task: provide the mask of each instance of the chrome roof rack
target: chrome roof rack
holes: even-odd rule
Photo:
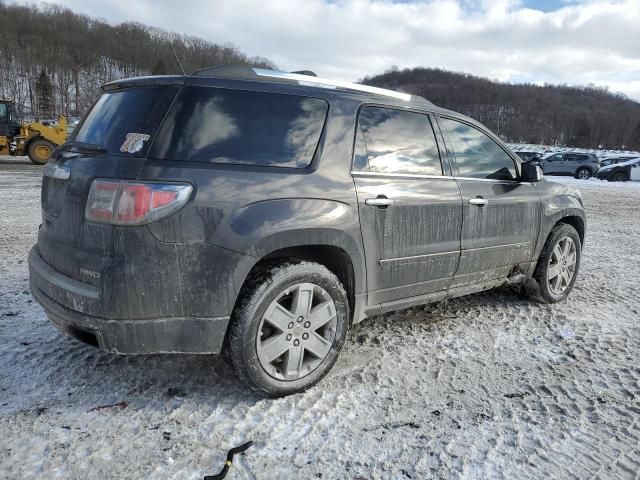
[[[296,81],[300,84],[313,86],[314,85],[329,88],[342,88],[357,91],[365,92],[394,98],[409,102],[412,96],[409,94],[365,85],[342,81],[309,76],[304,74],[282,72],[264,69],[252,68],[256,75],[263,77],[278,79],[284,79]]]
[[[231,78],[259,80],[285,81],[302,85],[322,87],[323,88],[339,88],[385,96],[401,100],[406,102],[417,101],[420,103],[427,101],[419,97],[413,96],[409,94],[371,86],[348,82],[317,77],[314,72],[307,70],[303,70],[292,72],[284,72],[260,68],[255,68],[243,65],[218,65],[220,66],[208,67],[194,71],[191,75],[201,77]]]

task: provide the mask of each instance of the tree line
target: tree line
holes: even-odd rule
[[[588,148],[628,149],[640,150],[640,104],[620,94],[611,93],[606,89],[589,86],[542,85],[502,83],[466,74],[428,68],[400,69],[393,67],[382,74],[366,77],[362,82],[369,85],[397,90],[422,96],[439,106],[460,112],[480,121],[506,141],[516,143],[527,143]]]
[[[0,96],[15,99],[19,117],[49,119],[61,114],[75,118],[85,113],[100,94],[100,85],[115,79],[140,75],[181,73],[168,45],[172,45],[188,73],[198,68],[222,64],[243,64],[269,68],[276,68],[268,59],[249,56],[230,43],[218,44],[196,37],[168,32],[136,23],[109,24],[56,5],[32,6],[9,5],[0,0]],[[517,143],[531,143],[589,148],[640,149],[640,103],[601,88],[501,83],[471,75],[430,68],[399,69],[395,67],[381,74],[364,78],[363,83],[420,95],[440,106],[461,112],[483,123],[507,141]]]
[[[274,66],[268,59],[249,56],[231,44],[217,44],[196,37],[167,32],[136,23],[109,24],[55,5],[33,6],[8,5],[0,1],[0,96],[15,100],[19,115],[26,118],[51,118],[56,115],[79,116],[88,110],[100,93],[99,86],[111,80],[140,75],[181,73],[168,45],[173,46],[187,73],[199,68],[220,64],[245,64],[269,68]]]

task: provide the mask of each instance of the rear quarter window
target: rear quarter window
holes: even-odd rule
[[[152,156],[162,159],[244,165],[299,168],[307,167],[312,161],[328,111],[328,102],[322,99],[291,95],[207,87],[184,87],[177,97],[159,133]]]
[[[75,130],[74,140],[94,144],[104,148],[108,154],[140,157],[145,155],[159,126],[178,90],[178,87],[164,86],[151,87],[146,86],[104,93],[94,105],[82,122]],[[135,146],[131,142],[131,134],[138,134],[139,141]],[[130,142],[126,145],[127,139],[128,134]]]

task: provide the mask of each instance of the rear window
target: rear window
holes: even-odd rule
[[[109,154],[141,157],[145,155],[161,122],[178,90],[178,87],[161,86],[155,87],[141,87],[104,93],[87,115],[76,131],[74,140],[98,145],[106,150]]]
[[[308,166],[312,160],[324,125],[328,109],[328,103],[321,99],[291,95],[223,89],[208,87],[185,87],[178,96],[164,123],[154,148],[153,157],[164,159],[246,165],[301,168]]]

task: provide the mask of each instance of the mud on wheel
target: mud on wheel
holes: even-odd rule
[[[233,314],[225,346],[225,353],[237,375],[254,390],[266,395],[279,396],[303,391],[321,380],[335,363],[344,343],[348,326],[349,310],[346,292],[335,275],[323,266],[312,262],[288,262],[271,268],[251,281],[245,286]]]
[[[575,283],[579,268],[581,257],[581,240],[575,228],[571,225],[560,223],[553,229],[546,242],[538,262],[534,275],[534,279],[537,284],[537,289],[528,293],[545,303],[555,303],[565,299],[571,291]]]

